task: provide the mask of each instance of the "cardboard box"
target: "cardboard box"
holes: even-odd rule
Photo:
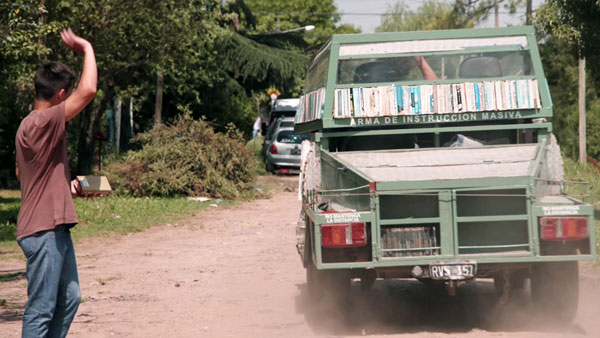
[[[87,176],[77,176],[77,180],[81,188],[81,193],[86,194],[109,194],[112,190],[110,185],[106,176],[97,176],[89,175]]]

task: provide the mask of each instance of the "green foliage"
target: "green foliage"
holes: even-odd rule
[[[488,17],[490,9],[493,8],[493,1],[476,1],[476,4],[471,1],[456,1],[452,3],[435,0],[427,0],[415,11],[409,9],[407,3],[403,0],[399,0],[394,5],[390,5],[385,16],[381,24],[375,31],[380,32],[407,31],[465,28],[472,28],[476,24],[483,21]]]
[[[351,25],[337,25],[341,18],[337,11],[334,0],[314,0],[296,1],[274,0],[244,0],[247,5],[253,12],[256,18],[256,30],[264,32],[272,32],[277,30],[277,19],[279,19],[280,30],[283,31],[309,25],[314,25],[315,29],[304,36],[309,45],[319,44],[325,41],[332,34],[357,33],[361,30]]]
[[[404,0],[398,0],[394,5],[390,5],[381,24],[375,31],[380,32],[428,30],[466,28],[473,28],[478,24],[485,21],[489,16],[494,8],[494,0],[457,0],[452,2],[448,2],[439,0],[425,0],[417,10],[410,10],[407,4]],[[511,13],[515,13],[518,7],[524,4],[525,0],[499,0],[498,3],[500,5]]]
[[[31,0],[8,1],[0,0],[0,187],[17,185],[14,176],[14,143],[15,133],[21,118],[26,115],[26,107],[32,102],[33,94],[33,76],[39,64],[39,60],[43,59],[51,52],[44,44],[47,36],[56,32],[59,27],[58,23],[44,24],[39,20],[45,12],[39,6],[39,1]]]
[[[552,119],[554,132],[564,154],[571,158],[576,158],[578,154],[578,77],[577,54],[573,52],[567,41],[557,39],[552,37],[547,37],[540,46],[540,51],[547,80],[550,88],[553,104],[554,115]],[[586,131],[587,151],[589,156],[600,159],[600,135],[596,132],[600,126],[600,98],[598,90],[600,83],[594,80],[594,73],[587,70],[586,83]]]
[[[13,190],[0,190],[0,241],[9,240],[15,240],[16,224],[18,214],[20,207],[20,192]]]
[[[567,186],[566,188],[567,192],[575,194],[575,196],[582,194],[589,195],[586,202],[593,203],[594,207],[595,217],[596,247],[596,251],[600,253],[600,220],[598,216],[600,213],[600,169],[596,168],[595,166],[589,165],[584,166],[573,160],[568,158],[564,159],[565,180],[572,181],[583,181],[589,183],[589,186],[583,189],[579,186]],[[597,258],[597,263],[600,262],[600,257]]]
[[[597,56],[597,47],[600,43],[600,20],[598,19],[600,15],[600,1],[596,0],[548,0],[545,4],[539,7],[536,11],[536,16],[534,22],[541,31],[552,36],[557,39],[568,43],[568,45],[573,46],[585,57],[593,57]]]
[[[570,1],[554,0],[550,0],[537,9],[534,23],[540,35],[543,39],[550,38],[555,39],[562,43],[563,52],[567,52],[573,55],[577,58],[582,57],[586,58],[586,69],[591,70],[588,73],[597,87],[600,87],[600,56],[597,52],[600,41],[600,0],[574,0]],[[576,86],[572,90],[577,91]]]
[[[238,198],[249,192],[254,181],[256,162],[250,149],[246,147],[242,135],[230,124],[226,133],[215,133],[210,125],[205,120],[193,120],[188,113],[178,118],[172,126],[160,125],[145,133],[138,135],[134,140],[141,148],[137,151],[130,151],[123,160],[109,165],[106,171],[117,191],[138,196],[155,196],[208,195],[225,198]]]
[[[190,201],[183,197],[171,198],[144,198],[124,196],[110,195],[108,197],[87,199],[75,198],[74,203],[79,223],[72,231],[72,235],[75,241],[85,238],[104,236],[109,236],[113,234],[124,234],[141,231],[151,226],[166,224],[176,225],[180,220],[194,215],[198,211],[206,208],[213,202],[204,202]],[[15,232],[17,215],[21,204],[19,191],[11,190],[0,190],[0,214],[4,223],[0,223],[0,259],[9,256],[23,258],[22,253],[15,240]],[[226,201],[218,205],[229,205],[232,203]]]
[[[258,82],[266,80],[268,76],[282,79],[305,75],[309,60],[307,56],[291,51],[282,50],[260,44],[241,35],[233,33],[222,35],[222,40],[220,44],[224,52],[221,56],[224,60],[224,66],[231,71],[234,78],[240,78],[244,81],[252,80]]]
[[[266,89],[271,86],[279,88],[284,97],[298,96],[309,58],[303,51],[317,40],[296,34],[283,34],[272,36],[241,33],[264,25],[269,16],[254,16],[252,11],[263,7],[246,6],[243,0],[228,1],[212,0],[69,0],[53,1],[21,0],[14,1],[0,0],[0,125],[0,186],[16,185],[14,174],[14,137],[20,121],[29,111],[33,101],[32,77],[41,60],[59,60],[80,71],[81,57],[61,46],[58,31],[68,26],[93,43],[99,71],[98,95],[85,111],[68,124],[68,148],[72,159],[71,168],[75,174],[89,173],[94,163],[95,144],[94,137],[100,131],[106,135],[106,120],[102,118],[105,110],[112,107],[117,97],[124,103],[134,100],[134,132],[142,132],[151,128],[154,120],[154,103],[158,76],[164,79],[163,121],[171,122],[181,113],[175,108],[179,105],[189,106],[195,117],[205,116],[217,131],[225,131],[228,123],[233,123],[241,130],[250,130],[253,121],[260,112],[260,106],[268,101]],[[316,24],[316,34],[328,34],[337,28],[328,16],[311,17],[303,15],[302,24]],[[332,1],[313,1],[307,5],[296,1],[291,10],[305,11],[336,12]],[[282,29],[298,27],[299,20],[282,21]],[[239,31],[230,29],[240,17],[245,26]],[[289,10],[287,3],[280,1],[278,9]]]

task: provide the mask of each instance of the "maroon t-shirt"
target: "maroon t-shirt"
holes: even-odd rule
[[[41,231],[50,230],[61,224],[74,224],[78,222],[74,208],[70,188],[70,172],[67,151],[67,145],[65,125],[65,102],[59,104],[43,110],[34,110],[22,121],[16,135],[16,160],[19,171],[22,199],[22,203],[18,217],[17,226],[17,240]]]

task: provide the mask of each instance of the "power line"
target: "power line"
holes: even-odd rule
[[[343,12],[324,13],[314,12],[286,12],[264,11],[253,11],[253,13],[263,14],[286,15],[299,15],[322,16],[329,16],[338,15],[343,16],[347,15],[360,16],[383,16],[406,15],[421,15],[421,13],[410,12],[398,14],[399,13],[375,13]],[[526,11],[517,11],[513,12],[507,11],[500,11],[499,14],[526,14]]]

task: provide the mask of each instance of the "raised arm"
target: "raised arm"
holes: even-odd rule
[[[64,45],[68,48],[76,52],[84,54],[83,70],[77,87],[73,94],[66,99],[65,104],[65,121],[69,121],[76,116],[92,101],[96,94],[97,86],[97,70],[95,57],[93,48],[90,42],[74,34],[70,28],[61,32],[61,37]]]
[[[416,55],[415,60],[419,67],[422,73],[425,80],[437,80],[438,78],[434,71],[433,70],[424,58],[423,56],[417,56]]]

